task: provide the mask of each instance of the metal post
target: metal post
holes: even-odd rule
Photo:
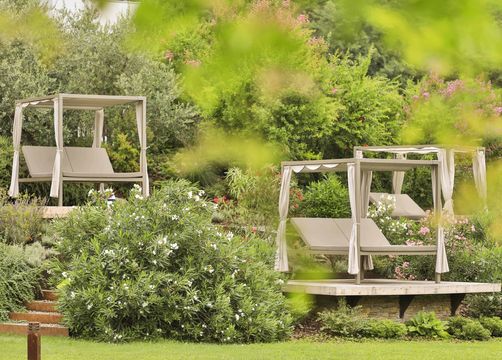
[[[36,322],[31,322],[28,324],[27,347],[27,360],[41,360],[41,340],[40,327],[40,323]]]
[[[355,159],[355,179],[356,211],[356,229],[357,227],[356,236],[356,241],[357,253],[356,255],[360,262],[359,267],[359,271],[356,277],[356,284],[360,284],[362,279],[364,275],[362,274],[363,270],[363,265],[361,260],[360,252],[361,254],[360,245],[360,233],[361,211],[361,164],[359,159]]]

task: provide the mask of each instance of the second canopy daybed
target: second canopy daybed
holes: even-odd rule
[[[372,171],[403,171],[422,166],[431,167],[435,199],[439,199],[441,194],[441,182],[439,174],[439,161],[434,160],[396,160],[364,159],[337,159],[335,160],[289,161],[282,163],[282,176],[279,203],[280,221],[276,240],[277,248],[276,271],[289,271],[286,240],[286,225],[288,218],[290,184],[292,173],[335,172],[347,172],[348,186],[351,214],[351,219],[333,219],[299,218],[291,219],[292,223],[298,230],[301,237],[312,252],[337,255],[348,255],[348,273],[356,276],[356,283],[359,284],[364,275],[364,269],[372,269],[371,255],[436,255],[436,282],[440,282],[440,274],[449,271],[444,242],[444,232],[441,222],[441,207],[439,202],[435,202],[435,214],[437,218],[437,238],[435,246],[423,246],[391,245],[371,218],[366,218],[368,206],[372,175]]]
[[[443,209],[450,215],[454,215],[453,206],[453,194],[455,175],[455,154],[459,153],[470,154],[472,157],[472,166],[474,182],[480,198],[485,204],[487,195],[486,172],[485,147],[451,145],[393,145],[389,146],[358,146],[354,147],[354,158],[363,158],[365,152],[382,153],[386,153],[393,154],[396,159],[405,159],[408,154],[434,154],[440,162],[439,173],[441,178],[442,194],[444,201]],[[400,195],[404,179],[405,172],[401,171],[394,171],[392,179],[392,191],[398,198],[404,194]],[[409,205],[415,208],[414,215],[417,219],[421,213],[417,204],[410,198],[411,202],[415,205]],[[406,216],[406,210],[401,211],[401,206],[396,206],[396,216]]]

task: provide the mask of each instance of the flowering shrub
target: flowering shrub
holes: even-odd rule
[[[285,306],[285,300],[280,290],[281,278],[273,269],[273,255],[270,247],[263,241],[252,237],[245,240],[224,232],[210,222],[214,204],[204,199],[204,191],[198,190],[185,181],[167,182],[150,197],[143,199],[138,189],[134,189],[128,201],[118,201],[109,206],[86,206],[72,212],[68,218],[54,222],[51,234],[61,255],[58,261],[53,263],[52,272],[60,290],[60,308],[67,324],[74,335],[108,341],[123,341],[141,338],[170,338],[222,342],[250,342],[279,340],[289,335],[291,318]]]

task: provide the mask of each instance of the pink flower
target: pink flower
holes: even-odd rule
[[[502,106],[497,106],[499,107],[495,107],[494,110],[496,114],[500,116],[502,113]]]
[[[420,235],[424,236],[429,233],[430,233],[430,229],[428,227],[424,226],[422,226],[418,232]]]
[[[201,61],[197,60],[187,60],[186,59],[185,64],[193,67],[199,67],[201,65]]]
[[[423,92],[422,95],[424,98],[429,98],[430,95],[429,92]]]
[[[336,94],[338,91],[339,90],[335,87],[334,86],[331,90],[332,95],[333,94]]]
[[[170,62],[172,61],[174,57],[174,53],[170,50],[167,50],[164,54],[164,58]]]
[[[301,24],[305,24],[309,22],[308,16],[305,14],[301,14],[297,17],[297,21]]]

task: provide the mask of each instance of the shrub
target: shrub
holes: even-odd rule
[[[4,192],[0,197],[0,201],[3,200],[0,204],[0,241],[9,244],[14,244],[23,245],[27,243],[31,243],[36,241],[40,241],[45,230],[45,225],[42,219],[41,201],[35,198],[31,199],[26,196],[21,196],[13,203],[6,203],[6,195],[4,190],[0,190]]]
[[[22,247],[18,246],[11,246],[0,243],[0,321],[6,320],[9,312],[22,310],[25,303],[33,299],[36,288],[40,275],[40,268],[30,263],[36,262],[31,255],[31,262]]]
[[[326,310],[318,314],[318,318],[321,324],[321,331],[333,336],[346,337],[362,337],[367,324],[367,319],[361,312],[361,306],[351,307],[348,306],[345,301],[340,300],[337,308],[333,310]]]
[[[430,338],[447,338],[449,334],[446,330],[447,328],[444,322],[436,318],[435,313],[433,312],[426,312],[420,311],[412,318],[405,323],[407,327],[408,333],[413,336],[418,336]]]
[[[363,332],[365,337],[379,338],[390,339],[398,339],[404,337],[407,333],[407,329],[405,324],[394,321],[383,319],[384,320],[376,319],[369,319]]]
[[[466,340],[488,340],[491,334],[490,330],[483,327],[481,323],[477,320],[467,318],[459,316],[451,317],[448,321],[448,331],[453,337]]]
[[[300,207],[297,211],[307,217],[332,217],[337,218],[350,217],[350,208],[348,190],[341,182],[339,178],[335,175],[328,175],[324,180],[314,182],[309,185],[304,193],[303,199],[300,203]]]
[[[482,317],[478,320],[484,328],[489,330],[491,334],[491,336],[496,337],[502,337],[502,319],[499,317],[494,316],[492,317]]]
[[[165,183],[148,198],[143,199],[136,187],[127,201],[118,201],[110,206],[86,206],[71,213],[68,218],[57,221],[51,233],[63,257],[52,265],[56,281],[60,281],[60,309],[65,317],[65,322],[75,335],[109,341],[122,341],[143,338],[156,338],[161,337],[202,341],[231,342],[257,342],[283,339],[289,334],[291,319],[281,292],[281,278],[273,269],[273,251],[268,244],[254,237],[242,239],[211,224],[213,205],[203,199],[204,194],[185,181]]]

